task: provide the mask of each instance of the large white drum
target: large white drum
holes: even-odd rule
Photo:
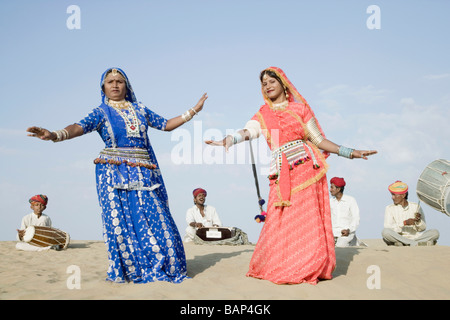
[[[440,159],[434,161],[427,166],[419,178],[416,190],[418,198],[435,209],[444,213],[448,216],[450,216],[450,163],[448,160]]]
[[[23,241],[39,247],[43,247],[52,246],[59,250],[65,250],[68,246],[70,241],[70,237],[68,233],[58,229],[50,227],[44,226],[30,226],[25,229],[25,233],[23,237]]]

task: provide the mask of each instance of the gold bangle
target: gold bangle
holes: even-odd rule
[[[308,136],[310,140],[314,145],[318,146],[324,139],[319,129],[316,121],[314,117],[307,122],[306,127],[308,132]]]

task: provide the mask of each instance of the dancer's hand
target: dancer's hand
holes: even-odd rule
[[[368,156],[372,155],[377,154],[377,151],[375,150],[369,150],[371,151],[365,150],[354,150],[352,156],[352,158],[361,158],[367,160],[368,160]]]
[[[48,130],[40,127],[32,126],[34,127],[29,127],[27,130],[30,134],[27,135],[29,136],[38,138],[42,140],[53,140],[56,138],[54,134]]]
[[[193,108],[197,113],[201,111],[203,108],[204,103],[208,97],[207,94],[208,93],[204,93],[198,102]]]
[[[233,138],[229,135],[224,138],[224,139],[220,141],[206,140],[205,143],[209,145],[216,146],[221,146],[225,147],[226,152],[228,152],[229,146],[230,148],[233,144]]]

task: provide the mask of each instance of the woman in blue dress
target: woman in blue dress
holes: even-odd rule
[[[180,235],[169,210],[167,194],[158,164],[147,134],[148,127],[166,131],[171,131],[188,121],[202,109],[207,96],[203,95],[197,104],[182,115],[168,120],[155,113],[137,101],[130,83],[124,71],[118,68],[110,68],[104,72],[101,78],[101,88],[102,104],[95,109],[79,122],[53,132],[39,127],[28,127],[29,135],[44,140],[50,140],[57,142],[77,137],[96,130],[106,145],[95,160],[97,191],[102,214],[104,240],[108,251],[109,267],[107,273],[107,280],[115,282],[140,282],[167,281],[180,284],[187,277],[186,262],[184,249]]]

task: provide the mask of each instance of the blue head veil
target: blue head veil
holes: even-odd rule
[[[125,101],[126,100],[132,103],[137,103],[137,101],[133,90],[130,82],[124,71],[119,68],[108,68],[102,75],[100,84],[101,90],[102,103],[106,104],[108,100],[103,90],[103,87],[105,79],[107,75],[110,71],[114,69],[121,74],[124,78],[126,82],[127,92],[125,97]]]

